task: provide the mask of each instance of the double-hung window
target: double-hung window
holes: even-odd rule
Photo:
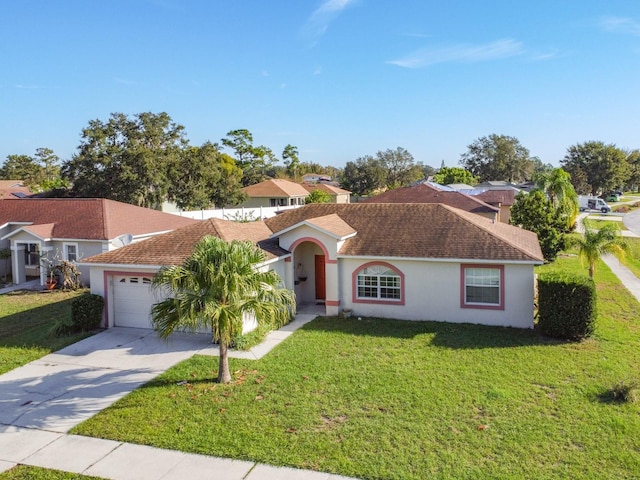
[[[397,272],[385,265],[370,265],[359,271],[356,277],[356,298],[362,300],[369,300],[392,301],[390,302],[400,301],[402,297],[402,281],[401,277]]]
[[[503,269],[499,267],[491,267],[463,266],[463,305],[471,307],[476,306],[482,307],[497,308],[503,307]]]
[[[64,247],[65,259],[70,262],[75,262],[78,260],[77,245],[75,244],[64,244]]]
[[[30,243],[25,245],[25,266],[37,266],[40,264],[39,245],[34,243]]]

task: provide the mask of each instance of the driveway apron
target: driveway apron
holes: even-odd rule
[[[104,409],[175,364],[197,353],[217,355],[217,347],[211,344],[210,335],[202,334],[175,334],[167,341],[160,339],[153,330],[122,328],[112,328],[23,366],[8,372],[0,377],[0,424],[64,433]]]

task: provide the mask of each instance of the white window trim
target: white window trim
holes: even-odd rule
[[[504,309],[505,288],[504,281],[504,266],[500,265],[481,265],[467,264],[461,266],[461,307],[466,308]],[[467,300],[467,287],[470,286],[492,288],[497,288],[498,294],[498,303],[478,302],[471,302]],[[497,285],[477,285],[469,284],[467,278],[467,271],[472,269],[486,271],[497,271],[498,274]]]
[[[72,242],[64,242],[63,245],[63,255],[65,260],[68,261],[75,263],[78,261],[79,257],[79,252],[78,243]],[[76,259],[74,260],[70,260],[68,254],[68,246],[75,247],[75,253]]]

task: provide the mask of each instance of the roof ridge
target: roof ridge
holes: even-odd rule
[[[437,204],[454,211],[453,213],[458,215],[465,221],[474,225],[478,228],[489,234],[497,237],[508,244],[512,247],[529,257],[533,258],[532,253],[513,242],[511,238],[499,230],[505,227],[515,228],[532,234],[536,233],[525,229],[505,223],[493,221],[485,217],[481,217],[475,214],[468,212],[443,204]],[[495,230],[488,228],[488,225],[494,225]]]

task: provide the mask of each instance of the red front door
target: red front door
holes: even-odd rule
[[[316,300],[325,300],[326,298],[325,266],[325,255],[315,255],[315,294]]]

